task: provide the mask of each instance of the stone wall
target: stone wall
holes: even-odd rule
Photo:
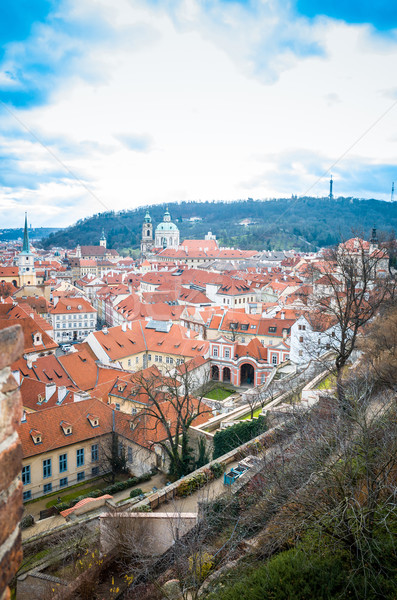
[[[130,554],[137,554],[143,556],[154,556],[163,554],[178,540],[184,537],[192,528],[196,526],[198,517],[197,513],[148,513],[130,512],[121,514],[113,513],[105,513],[100,516],[100,541],[101,551],[105,555],[116,550],[122,556]]]
[[[17,432],[17,428],[22,416],[22,404],[17,384],[11,373],[10,365],[21,356],[23,349],[23,336],[21,327],[17,325],[4,329],[0,331],[0,600],[9,598],[9,590],[8,585],[18,569],[22,559],[21,535],[19,523],[23,513],[22,498],[22,484],[18,477],[21,471],[22,459],[22,449]]]

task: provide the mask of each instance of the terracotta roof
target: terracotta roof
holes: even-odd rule
[[[112,431],[112,409],[105,404],[95,399],[81,401],[54,407],[32,413],[26,413],[26,421],[21,422],[18,427],[18,433],[21,441],[24,458],[36,455],[103,435]],[[42,435],[41,443],[35,444],[30,433],[32,429],[38,430]],[[98,427],[93,427],[87,417],[90,412],[99,416],[99,423]],[[65,435],[61,425],[61,421],[66,421],[72,425],[72,431],[71,435]]]
[[[49,313],[53,314],[84,313],[92,313],[97,312],[88,301],[81,297],[77,298],[59,299],[55,307]]]
[[[68,516],[74,512],[79,508],[86,505],[92,503],[90,502],[95,502],[98,500],[104,500],[113,498],[114,497],[108,494],[106,494],[95,498],[85,498],[76,503],[73,507],[70,508],[60,512],[60,515],[66,518]]]
[[[52,350],[58,347],[58,345],[40,326],[35,320],[30,317],[25,317],[7,318],[7,314],[1,311],[1,309],[7,308],[9,309],[11,305],[5,304],[0,304],[0,328],[3,329],[12,325],[21,325],[24,336],[24,353],[34,353],[46,350]],[[41,343],[38,342],[34,343],[35,335],[37,334],[41,335]]]

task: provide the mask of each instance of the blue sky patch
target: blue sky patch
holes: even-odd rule
[[[17,41],[21,41],[29,37],[32,27],[35,23],[45,21],[51,11],[56,3],[51,0],[4,0],[1,5],[0,32],[0,58],[4,50],[4,45],[10,42]]]
[[[397,27],[397,3],[391,0],[296,0],[296,6],[299,13],[310,18],[323,15],[352,24],[370,24],[380,31],[387,31]]]

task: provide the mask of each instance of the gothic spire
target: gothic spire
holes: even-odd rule
[[[29,238],[27,220],[27,214],[25,211],[25,221],[24,232],[23,247],[22,252],[27,253],[31,252],[30,251],[29,242]]]

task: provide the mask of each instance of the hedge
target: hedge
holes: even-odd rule
[[[259,417],[250,421],[243,421],[227,428],[216,432],[213,441],[214,446],[213,457],[215,459],[231,451],[255,437],[266,431],[267,427],[267,422],[265,416],[259,416]]]
[[[211,481],[220,477],[223,473],[225,468],[223,464],[217,463],[213,463],[209,468],[205,468],[187,479],[185,479],[181,482],[176,491],[177,495],[184,497],[189,495],[195,491],[199,489]]]

